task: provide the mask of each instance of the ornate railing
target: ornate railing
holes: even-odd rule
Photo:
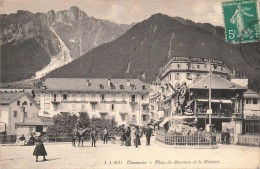
[[[260,135],[249,135],[245,134],[247,135],[239,135],[238,138],[238,142],[237,144],[241,145],[256,146],[260,147]]]
[[[158,131],[160,130],[156,131],[156,141],[157,141],[166,145],[184,145],[199,146],[203,145],[204,146],[209,146],[216,145],[216,137],[211,135],[211,133],[203,133],[185,134],[171,133],[173,134],[162,131]]]

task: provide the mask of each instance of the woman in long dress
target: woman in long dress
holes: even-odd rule
[[[40,136],[36,136],[35,139],[37,143],[37,144],[34,150],[33,155],[36,156],[36,162],[38,162],[38,156],[43,156],[43,160],[46,161],[45,155],[46,157],[47,153],[44,146],[43,141],[43,135],[41,132]]]
[[[127,129],[126,134],[126,146],[131,146],[131,130],[130,125]]]

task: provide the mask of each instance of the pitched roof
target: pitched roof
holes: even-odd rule
[[[95,91],[141,91],[148,92],[150,89],[150,85],[141,81],[142,80],[136,79],[131,79],[130,84],[131,82],[131,86],[127,86],[127,79],[111,79],[111,82],[109,87],[108,84],[108,79],[104,78],[92,78],[88,79],[84,78],[47,78],[44,83],[44,86],[46,86],[46,90],[53,91],[59,91],[63,90],[68,91]],[[122,90],[120,88],[121,84],[125,88]],[[100,89],[100,85],[103,85],[104,89]],[[115,87],[115,89],[111,89],[111,85]],[[89,80],[89,85],[87,85],[87,80]],[[135,86],[135,90],[132,89],[133,86]],[[145,85],[145,89],[141,88]]]
[[[208,75],[204,77],[198,81],[190,85],[190,89],[208,89],[209,87],[209,83],[211,79],[211,89],[221,89],[238,90],[245,90],[247,89],[243,87],[230,81],[223,78],[216,74],[211,74],[210,76]]]
[[[8,105],[19,99],[24,96],[25,96],[39,109],[40,109],[39,105],[36,102],[31,96],[28,92],[0,92],[0,105]]]
[[[40,116],[34,116],[34,117],[27,119],[23,122],[19,123],[16,123],[16,125],[22,126],[26,126],[30,125],[34,126],[37,125],[41,125],[45,126],[54,125],[53,120],[53,118]]]
[[[244,97],[247,98],[260,98],[260,93],[258,93],[252,90],[248,89],[244,94]]]
[[[11,103],[25,95],[25,92],[17,92],[13,93],[5,92],[4,93],[0,93],[0,104],[2,105],[6,105],[11,104]]]

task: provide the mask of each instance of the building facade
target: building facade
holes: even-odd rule
[[[113,119],[120,124],[132,123],[140,125],[146,125],[149,121],[149,95],[150,85],[143,82],[138,79],[116,79],[94,78],[87,79],[81,78],[47,78],[41,91],[40,99],[41,107],[41,116],[53,116],[61,112],[69,112],[77,115],[81,112],[87,112],[92,119],[92,117],[103,118],[108,118]]]
[[[178,85],[185,81],[188,85],[192,84],[195,81],[207,75],[210,70],[213,74],[218,74],[224,78],[225,78],[231,73],[223,61],[212,59],[195,58],[183,57],[174,57],[163,67],[162,71],[161,78],[162,83],[166,84],[169,83],[173,86],[177,88]]]
[[[244,119],[243,132],[246,133],[256,134],[260,134],[260,126],[259,122],[260,118],[260,93],[258,93],[249,89],[244,93]]]
[[[16,124],[19,123],[24,122],[26,119],[31,118],[37,115],[40,108],[37,103],[33,100],[29,93],[25,92],[3,92],[5,93],[0,93],[0,106],[1,104],[0,111],[0,121],[1,133],[3,133],[9,135],[16,135]]]

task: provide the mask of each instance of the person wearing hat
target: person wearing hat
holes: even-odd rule
[[[152,127],[151,129],[149,123],[148,126],[145,131],[146,141],[146,146],[150,146],[150,140],[152,133]]]
[[[46,160],[45,156],[47,156],[47,153],[44,146],[43,141],[44,137],[43,133],[35,133],[34,137],[37,143],[37,144],[34,150],[33,155],[36,156],[36,162],[38,162],[38,156],[43,156],[43,161],[47,161]]]
[[[141,145],[140,138],[142,134],[142,133],[139,128],[139,126],[136,126],[135,134],[135,138],[134,142],[137,149],[139,144],[140,145]]]
[[[96,147],[95,143],[96,145],[97,133],[93,127],[92,130],[90,134],[91,135],[92,143],[92,148],[93,146]]]

